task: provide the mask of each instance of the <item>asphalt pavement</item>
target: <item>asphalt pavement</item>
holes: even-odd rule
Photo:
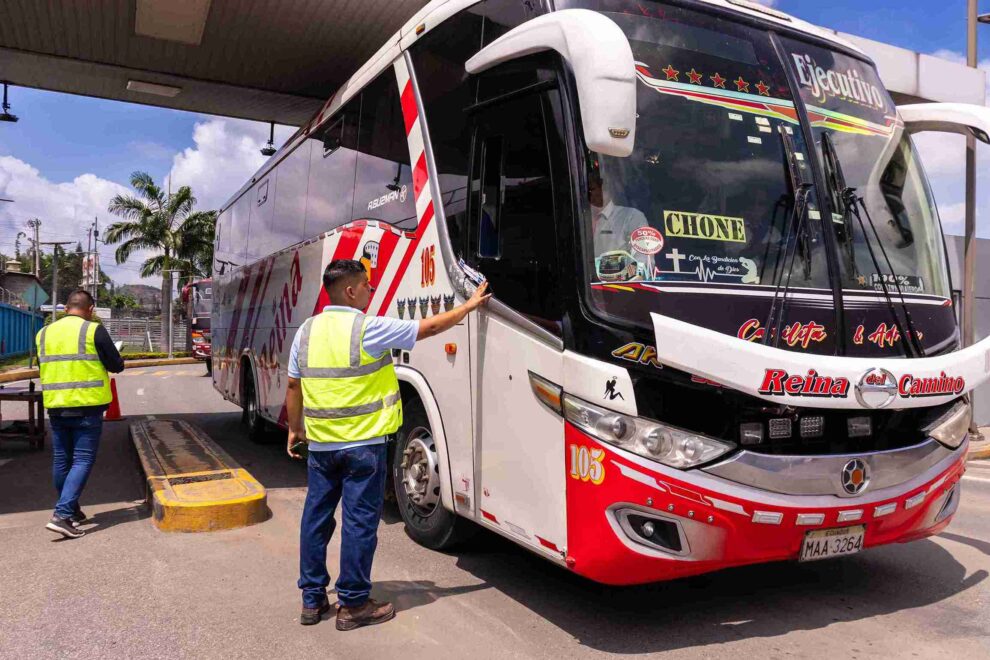
[[[260,445],[249,443],[239,423],[239,410],[221,399],[198,364],[130,371],[117,377],[123,412],[129,419],[172,416],[197,424],[267,487],[272,517],[262,524],[237,530],[197,534],[163,533],[153,527],[143,504],[143,484],[124,421],[107,423],[96,467],[81,504],[96,522],[82,540],[58,540],[43,528],[54,503],[50,452],[32,452],[16,441],[0,444],[0,658],[268,657],[275,658],[571,658],[655,654],[678,658],[990,658],[990,461],[972,461],[963,482],[963,502],[951,526],[937,538],[874,549],[843,559],[805,564],[781,563],[741,568],[672,582],[631,588],[604,587],[576,577],[487,532],[469,547],[450,554],[424,550],[407,538],[394,510],[385,510],[374,571],[374,597],[393,600],[399,613],[392,623],[345,633],[336,631],[331,618],[312,628],[299,626],[297,575],[298,525],[305,493],[305,466],[285,456],[282,436]],[[333,539],[328,555],[334,576],[340,541]],[[18,416],[6,402],[1,410],[7,420]]]

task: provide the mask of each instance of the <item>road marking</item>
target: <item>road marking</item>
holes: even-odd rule
[[[141,375],[145,373],[145,370],[136,369],[134,370],[127,370],[121,375],[132,376]]]
[[[152,373],[150,374],[153,376],[164,376],[169,374],[170,372],[166,370],[159,370]]]
[[[139,396],[143,396],[145,391],[145,389],[143,388],[139,388],[136,390],[136,394]]]
[[[962,477],[962,479],[987,483],[990,483],[990,478],[976,477],[967,475]]]

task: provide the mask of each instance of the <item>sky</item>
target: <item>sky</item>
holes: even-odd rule
[[[269,137],[267,124],[14,87],[11,91],[12,112],[22,117],[20,123],[0,123],[0,198],[13,198],[15,203],[0,203],[0,253],[13,254],[16,235],[28,218],[40,217],[42,241],[79,240],[85,248],[87,229],[97,217],[102,229],[115,219],[106,210],[113,195],[132,193],[127,180],[135,170],[147,171],[163,185],[169,176],[173,188],[190,184],[202,210],[218,208],[265,162],[259,151]],[[815,24],[951,60],[964,62],[966,0],[761,0],[767,4]],[[932,184],[946,233],[963,234],[963,138],[929,134],[916,140]],[[100,245],[101,267],[118,283],[146,283],[158,287],[160,280],[142,280],[137,272],[142,254],[133,255],[126,264],[115,265],[112,247]],[[980,146],[979,234],[990,239],[990,148]],[[981,68],[990,71],[990,26],[979,26],[984,45],[980,50]],[[276,127],[277,145],[294,133],[293,127]],[[990,12],[990,0],[982,0],[981,10]]]

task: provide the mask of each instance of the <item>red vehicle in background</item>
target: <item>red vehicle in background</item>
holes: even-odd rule
[[[183,288],[181,297],[184,312],[187,322],[187,346],[191,349],[193,357],[206,363],[207,374],[212,374],[211,345],[211,337],[210,333],[212,305],[212,279],[208,278],[191,282]]]

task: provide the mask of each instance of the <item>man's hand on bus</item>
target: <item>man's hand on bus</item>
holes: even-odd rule
[[[489,282],[485,281],[475,290],[470,299],[463,304],[454,309],[420,321],[416,340],[421,340],[441,333],[458,324],[470,312],[485,304],[492,295],[486,293]]]

